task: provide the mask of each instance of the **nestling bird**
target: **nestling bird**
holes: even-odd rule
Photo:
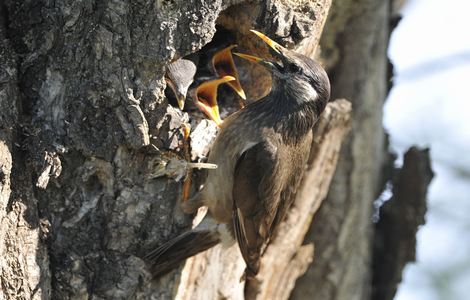
[[[305,169],[312,141],[312,129],[330,98],[330,84],[326,73],[318,63],[307,57],[285,48],[258,32],[252,31],[269,45],[276,60],[271,61],[244,54],[236,54],[241,57],[260,64],[272,71],[273,85],[270,93],[262,99],[248,105],[224,120],[209,155],[208,162],[218,165],[218,169],[208,171],[208,177],[201,191],[188,201],[184,207],[186,211],[193,211],[203,205],[208,207],[208,212],[203,221],[195,228],[169,241],[147,254],[145,258],[154,276],[159,276],[178,266],[186,258],[208,249],[222,241],[237,241],[242,255],[247,265],[246,275],[252,277],[258,273],[260,266],[260,259],[278,224],[282,221],[291,205]]]
[[[184,108],[185,102],[188,90],[190,86],[193,82],[197,69],[197,64],[198,60],[197,56],[192,56],[188,58],[181,58],[168,65],[166,70],[165,79],[167,84],[173,92],[177,101],[178,106],[182,111]]]
[[[237,70],[234,63],[231,51],[237,45],[232,45],[222,49],[216,49],[210,48],[206,54],[201,58],[195,54],[191,54],[184,58],[180,58],[167,66],[165,77],[166,82],[173,92],[177,101],[178,107],[183,111],[187,95],[189,94],[196,106],[218,125],[222,122],[219,112],[217,101],[217,89],[220,84],[227,83],[244,101],[246,97],[240,83]],[[207,60],[207,54],[212,55],[210,59],[210,64]]]
[[[217,79],[206,81],[197,86],[196,90],[193,90],[193,94],[192,98],[196,100],[194,102],[197,107],[219,126],[221,125],[222,121],[221,116],[220,118],[219,108],[217,100],[217,94],[218,86],[223,83],[229,83],[235,81],[235,77],[231,76],[224,76],[224,77]]]

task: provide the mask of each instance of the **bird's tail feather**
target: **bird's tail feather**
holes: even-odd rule
[[[161,276],[175,268],[186,259],[190,257],[206,250],[216,245],[220,242],[220,234],[216,231],[196,229],[184,233],[167,242],[148,253],[144,258],[147,263],[152,274],[155,277]]]

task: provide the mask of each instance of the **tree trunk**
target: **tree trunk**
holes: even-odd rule
[[[386,52],[389,36],[389,23],[390,13],[389,0],[366,0],[360,1],[338,0],[333,3],[321,42],[322,52],[328,64],[331,77],[333,96],[344,97],[353,102],[352,129],[343,145],[337,169],[327,197],[315,218],[306,239],[308,243],[314,242],[316,253],[315,260],[306,273],[298,282],[294,293],[291,299],[304,299],[305,295],[310,295],[313,299],[358,300],[368,299],[371,291],[372,270],[371,266],[373,225],[372,221],[373,203],[383,189],[382,166],[387,157],[384,131],[382,127],[382,109],[388,90],[387,57]]]
[[[403,168],[395,171],[392,178],[393,188],[393,196],[384,203],[380,210],[379,220],[376,224],[376,229],[374,233],[374,243],[372,293],[371,300],[392,300],[402,279],[402,272],[407,263],[415,260],[416,250],[416,234],[419,227],[425,223],[427,189],[433,176],[428,149],[422,150],[413,147],[404,154]]]
[[[141,299],[201,298],[208,294],[212,298],[241,298],[286,299],[295,280],[306,268],[312,256],[311,247],[300,245],[310,220],[327,191],[342,138],[348,127],[349,105],[344,100],[331,104],[316,129],[316,139],[312,148],[311,163],[293,210],[266,254],[258,282],[239,282],[244,266],[236,249],[216,248],[187,262],[185,266],[157,280],[151,280],[141,256],[144,250],[167,240],[191,226],[191,217],[183,214],[178,206],[182,185],[165,166],[168,159],[175,156],[184,160],[182,126],[191,118],[193,148],[191,153],[194,160],[202,160],[207,153],[215,126],[209,122],[180,111],[169,104],[164,94],[164,67],[174,59],[200,50],[216,36],[229,39],[220,32],[227,32],[241,50],[259,51],[247,29],[256,28],[302,53],[313,56],[330,4],[329,0],[305,1],[223,1],[218,0],[184,1],[113,0],[109,1],[30,1],[6,0],[1,4],[0,131],[0,297],[7,299],[84,299]],[[249,97],[256,99],[266,78],[251,78],[253,71],[241,64],[241,74]],[[195,172],[193,191],[201,181],[202,172]],[[285,254],[279,265],[272,265],[274,256]],[[199,261],[214,255],[221,259],[204,263]],[[290,236],[295,243],[287,246],[281,242]],[[284,265],[290,271],[273,277]],[[213,269],[212,276],[193,277]],[[223,276],[232,276],[229,281],[222,283]],[[303,220],[292,225],[293,217]],[[287,285],[287,289],[279,289],[278,284]]]

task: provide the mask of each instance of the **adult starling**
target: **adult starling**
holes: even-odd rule
[[[193,211],[203,205],[208,206],[208,213],[202,222],[195,228],[171,240],[147,254],[146,259],[154,276],[159,276],[178,266],[184,259],[210,248],[222,241],[237,241],[242,255],[247,265],[246,275],[252,277],[258,273],[261,256],[278,224],[282,221],[291,205],[305,169],[312,141],[312,129],[330,98],[330,84],[326,73],[318,63],[307,57],[282,47],[259,32],[253,31],[271,47],[275,61],[270,61],[243,54],[238,55],[249,60],[258,62],[272,72],[273,84],[271,92],[264,98],[248,105],[224,120],[207,160],[219,167],[214,170],[210,170],[204,186],[201,191],[183,205],[186,211]]]

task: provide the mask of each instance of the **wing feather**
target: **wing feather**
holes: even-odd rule
[[[239,159],[235,168],[233,192],[233,226],[235,235],[239,245],[240,250],[250,272],[256,274],[259,269],[259,262],[262,250],[269,239],[271,230],[271,225],[276,215],[281,189],[273,184],[275,182],[272,177],[276,175],[278,167],[277,148],[273,145],[267,142],[263,142],[253,146],[245,151]]]

